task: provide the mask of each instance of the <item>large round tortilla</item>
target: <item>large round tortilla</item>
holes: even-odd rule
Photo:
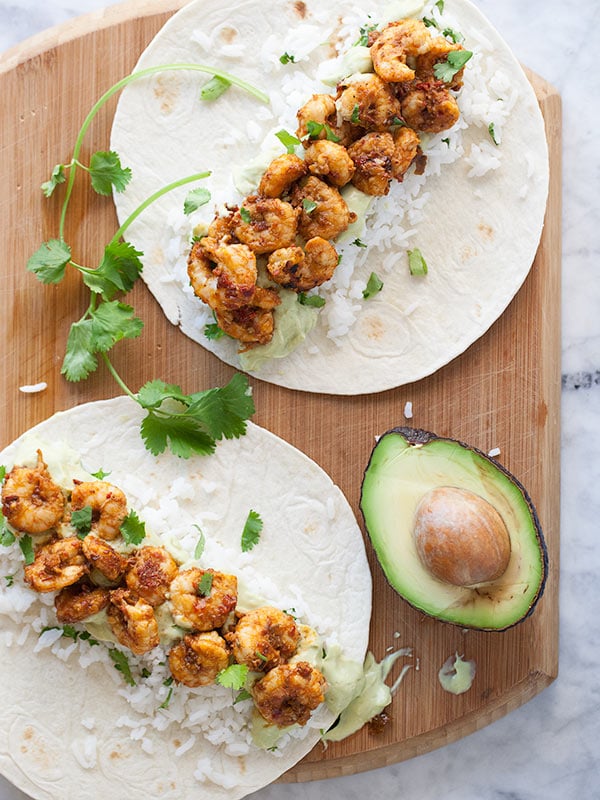
[[[110,470],[109,480],[126,492],[129,504],[144,520],[144,509],[137,495],[149,485],[155,494],[149,505],[156,506],[177,480],[189,482],[197,488],[193,498],[181,502],[172,522],[172,533],[185,532],[208,510],[214,518],[201,523],[205,536],[231,550],[240,548],[240,533],[250,507],[259,512],[265,524],[258,544],[248,555],[249,568],[269,579],[270,591],[285,597],[293,586],[300,589],[307,613],[326,641],[339,643],[347,657],[362,663],[367,645],[371,606],[371,579],[360,530],[345,498],[324,471],[302,453],[269,432],[250,423],[246,436],[219,444],[215,455],[182,460],[167,453],[155,458],[144,447],[139,432],[142,410],[127,397],[83,405],[57,414],[25,434],[0,454],[0,463],[8,467],[26,456],[35,461],[35,448],[42,447],[52,473],[54,457],[51,445],[65,446],[78,453],[87,471]],[[304,740],[295,740],[277,755],[254,747],[248,755],[235,757],[199,737],[193,748],[178,758],[173,753],[190,732],[171,727],[162,734],[148,725],[147,734],[155,749],[151,756],[129,737],[128,728],[114,725],[121,716],[136,714],[118,692],[124,685],[117,672],[110,676],[103,665],[94,664],[82,671],[75,654],[65,664],[48,651],[32,652],[38,636],[33,631],[23,645],[2,646],[0,661],[0,772],[32,797],[47,800],[74,800],[81,797],[123,796],[124,786],[128,800],[198,798],[239,798],[273,781],[313,748],[320,735],[314,728]],[[85,770],[75,756],[88,734],[80,720],[93,717],[97,741],[97,764]],[[209,758],[212,767],[226,776],[233,785],[226,789],[209,781],[199,784],[193,775],[199,758]],[[23,625],[9,617],[0,592],[0,625],[3,635],[20,635]],[[333,721],[328,711],[322,716],[325,728]],[[202,489],[203,483],[213,484],[209,495]],[[205,565],[227,570],[230,564]]]
[[[384,291],[363,303],[356,323],[340,343],[331,341],[320,323],[294,352],[282,359],[273,359],[253,374],[266,381],[300,390],[349,395],[381,391],[421,379],[452,360],[481,336],[502,313],[523,282],[534,260],[543,224],[548,184],[548,157],[542,116],[532,87],[505,42],[469,0],[453,0],[445,6],[459,21],[466,48],[470,42],[486,43],[496,68],[507,74],[519,97],[502,132],[502,167],[477,178],[467,177],[470,168],[464,159],[443,168],[440,175],[429,176],[425,191],[430,192],[414,243],[426,256],[430,271],[425,279],[410,276],[403,252],[397,269],[384,277]],[[157,78],[143,79],[130,85],[121,96],[114,122],[111,144],[134,174],[127,191],[114,197],[121,222],[151,193],[178,178],[209,168],[213,174],[205,184],[219,201],[240,202],[232,182],[232,170],[255,157],[257,145],[248,140],[232,144],[227,134],[252,120],[267,133],[274,123],[260,118],[261,105],[236,88],[212,104],[199,102],[198,91],[205,79],[201,74],[164,72]],[[312,36],[323,42],[333,40],[342,10],[337,4],[278,2],[269,5],[267,14],[259,0],[223,4],[218,0],[196,0],[175,15],[145,50],[136,68],[175,62],[209,63],[229,71],[273,95],[280,90],[281,72],[266,72],[260,54],[262,43],[273,35],[280,38],[282,48],[312,26]],[[198,314],[205,306],[173,279],[173,261],[178,255],[170,252],[164,225],[171,210],[181,207],[188,187],[162,198],[130,227],[128,236],[144,253],[144,279],[171,322],[226,362],[240,368],[237,343],[226,339],[207,341]],[[202,44],[215,31],[233,42],[232,54],[224,59]],[[382,263],[389,254],[374,248],[357,278],[366,279],[371,271],[382,274]],[[465,150],[490,138],[486,127],[470,127],[463,136]],[[313,74],[327,51],[323,50],[292,67]],[[375,0],[364,6],[373,21],[388,2]],[[362,238],[369,243],[368,229]]]

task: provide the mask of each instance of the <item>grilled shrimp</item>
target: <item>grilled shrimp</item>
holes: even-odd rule
[[[273,159],[262,176],[258,189],[258,195],[271,198],[279,198],[287,192],[293,183],[306,173],[306,165],[304,161],[293,153],[285,153]]]
[[[60,590],[77,582],[87,574],[88,568],[83,553],[81,540],[76,537],[68,537],[69,538],[56,539],[36,549],[33,563],[26,565],[24,569],[24,579],[35,591],[42,593]]]
[[[114,539],[119,535],[121,526],[127,514],[127,503],[125,494],[117,487],[102,480],[85,482],[75,480],[71,498],[71,507],[73,511],[80,510],[84,507],[92,507],[92,517],[91,532],[103,539],[110,540]]]
[[[272,339],[274,328],[274,318],[271,310],[253,305],[231,310],[215,311],[218,327],[230,336],[249,346],[256,344],[266,344]],[[281,302],[275,291],[271,290],[262,290],[268,293],[268,302],[272,308]]]
[[[408,126],[416,130],[431,133],[437,133],[448,129],[456,123],[460,114],[457,102],[445,84],[440,81],[433,80],[428,82],[418,82],[414,88],[405,95],[402,101],[402,115]]]
[[[180,572],[170,584],[170,599],[173,615],[177,624],[183,627],[202,632],[221,627],[235,608],[237,601],[237,577],[212,570],[205,570],[193,567]]]
[[[129,589],[147,602],[152,606],[157,606],[165,602],[171,583],[177,574],[178,568],[177,564],[164,547],[145,546],[137,550],[130,558],[130,565],[125,577],[126,583]]]
[[[355,215],[349,211],[348,207],[337,188],[330,186],[315,176],[310,176],[298,184],[293,190],[291,202],[301,211],[298,226],[298,232],[307,240],[317,236],[327,240],[334,239],[347,228],[350,223],[356,219]]]
[[[288,614],[274,607],[264,606],[244,614],[237,623],[233,632],[227,633],[225,637],[231,646],[234,658],[237,663],[244,664],[252,671],[267,671],[289,659],[296,651],[300,638],[300,632],[293,618]]]
[[[159,644],[159,633],[158,624],[152,606],[129,590],[121,588],[110,591],[110,602],[107,608],[107,620],[113,633],[120,644],[130,649],[134,654],[139,655],[150,651]]]
[[[223,311],[241,308],[252,303],[256,292],[257,267],[255,255],[246,245],[236,244],[215,246],[215,257],[222,258],[220,262],[214,263],[208,254],[203,240],[194,243],[188,259],[188,275],[195,294],[215,311]]]
[[[172,647],[168,655],[170,671],[176,681],[190,687],[204,686],[214,683],[217,674],[229,665],[229,652],[225,640],[215,631],[185,635],[182,641]]]
[[[110,583],[118,583],[123,576],[128,566],[128,560],[114,549],[110,544],[103,540],[90,534],[85,537],[82,547],[83,553],[92,570],[97,570]]]
[[[435,80],[434,68],[436,64],[446,60],[450,52],[464,49],[461,44],[448,41],[444,36],[430,36],[430,42],[426,52],[417,56],[416,61],[416,77],[420,80]],[[447,88],[454,90],[460,89],[463,84],[464,66],[454,75],[450,83],[446,84]]]
[[[268,198],[251,195],[245,199],[240,210],[234,214],[233,225],[235,236],[257,254],[267,253],[279,248],[293,245],[297,230],[298,212],[288,203],[276,198]]]
[[[8,523],[17,530],[32,534],[43,533],[55,527],[62,519],[65,508],[65,497],[60,487],[53,482],[43,459],[42,452],[37,450],[37,465],[32,468],[21,466],[15,466],[7,473],[2,488],[2,511]]]
[[[389,24],[380,32],[376,36],[370,48],[371,57],[375,71],[384,81],[396,83],[413,80],[415,76],[415,70],[408,64],[416,65],[416,59],[428,51],[431,45],[431,36],[422,20],[404,19]]]
[[[305,244],[304,249],[298,246],[280,249],[272,253],[269,257],[267,265],[267,270],[271,278],[281,286],[303,292],[320,285],[331,278],[338,264],[338,254],[332,244],[320,237],[314,237]]]
[[[54,602],[57,618],[60,623],[77,623],[90,617],[107,607],[110,599],[108,588],[95,587],[88,583],[78,583],[62,589],[56,596]]]
[[[404,175],[417,156],[419,151],[420,141],[418,136],[412,128],[406,127],[401,127],[392,134],[394,143],[394,151],[391,159],[392,175],[396,180],[401,181]]]
[[[401,106],[391,87],[375,73],[366,73],[346,84],[341,86],[341,93],[337,101],[337,107],[342,119],[368,131],[387,131],[394,124],[394,120],[401,118]]]
[[[305,152],[305,161],[311,174],[324,179],[329,183],[339,188],[347,184],[352,177],[355,167],[344,146],[335,142],[324,139],[313,142],[308,146]]]
[[[299,123],[296,134],[300,140],[309,135],[307,123],[312,122],[325,126],[333,118],[335,118],[336,110],[335,100],[331,95],[323,94],[314,94],[308,102],[300,108],[296,115]],[[312,138],[326,139],[327,132],[325,128]]]
[[[309,719],[311,712],[323,702],[326,682],[321,672],[305,661],[300,661],[294,664],[283,664],[272,669],[252,686],[251,691],[257,710],[266,721],[279,727],[286,727],[294,724],[305,725]]]
[[[388,193],[392,176],[392,168],[395,149],[394,140],[391,133],[384,133],[370,132],[351,145],[348,151],[356,167],[352,182],[357,188],[366,194],[376,196],[381,196]]]

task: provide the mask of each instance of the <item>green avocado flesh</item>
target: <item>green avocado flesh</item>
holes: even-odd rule
[[[547,573],[547,552],[537,515],[527,492],[514,476],[482,452],[457,441],[438,437],[428,432],[407,428],[397,428],[381,436],[373,451],[363,479],[361,507],[368,533],[382,568],[391,586],[414,607],[435,618],[467,628],[500,631],[512,626],[529,615],[542,593]],[[510,538],[510,557],[506,570],[496,579],[470,586],[458,586],[435,577],[423,564],[417,550],[414,535],[415,512],[424,495],[439,487],[454,487],[471,492],[491,504],[501,516]]]

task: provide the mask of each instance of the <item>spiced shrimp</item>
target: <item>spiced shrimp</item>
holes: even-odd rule
[[[88,573],[88,567],[83,553],[82,542],[76,537],[55,539],[47,544],[42,545],[36,549],[33,562],[24,566],[24,580],[36,591],[42,593],[58,591],[77,582]]]
[[[56,596],[54,602],[57,620],[61,623],[67,623],[71,624],[80,622],[100,612],[108,606],[110,599],[109,589],[98,587],[86,582],[82,582],[63,588]]]
[[[439,133],[452,127],[459,119],[460,111],[456,100],[445,84],[440,81],[433,80],[428,82],[419,82],[405,94],[402,100],[402,115],[408,126],[415,130],[430,133]]]
[[[313,237],[305,244],[304,248],[297,246],[276,250],[269,257],[267,264],[267,270],[271,278],[277,283],[285,288],[290,288],[303,293],[329,280],[333,275],[338,263],[338,253],[330,242],[320,237]]]
[[[339,188],[347,184],[351,179],[355,169],[354,164],[349,156],[345,147],[338,143],[324,139],[315,141],[308,146],[305,152],[305,161],[310,173],[326,181],[332,185]]]
[[[401,119],[401,106],[391,87],[379,76],[374,73],[362,74],[346,84],[340,87],[341,92],[337,102],[337,109],[343,120],[357,126],[359,131],[363,129],[369,131],[385,131],[395,124],[395,121]]]
[[[74,479],[74,486],[71,497],[71,511],[78,511],[86,507],[90,507],[92,511],[91,532],[105,540],[113,540],[119,535],[121,526],[127,515],[127,498],[121,489],[105,481],[88,481],[82,482]]]
[[[310,176],[295,186],[291,199],[292,204],[297,207],[300,212],[298,230],[302,237],[308,240],[314,237],[320,237],[327,240],[334,239],[347,228],[349,224],[356,219],[356,215],[350,211],[345,201],[337,188],[329,185],[315,176]]]
[[[233,229],[236,237],[256,254],[262,254],[270,252],[278,248],[292,245],[296,238],[298,219],[298,211],[288,203],[277,198],[263,197],[252,195],[245,199],[240,208],[233,216]]]
[[[413,80],[415,76],[416,59],[427,52],[431,45],[431,36],[426,26],[421,20],[411,19],[403,19],[389,24],[381,31],[372,36],[373,41],[370,48],[370,52],[376,74],[380,76],[384,81],[396,83]]]
[[[325,699],[326,681],[321,672],[305,661],[300,661],[294,664],[282,664],[272,669],[263,677],[253,684],[251,691],[257,710],[268,723],[281,727],[285,727],[296,724],[304,725],[308,722],[310,715]]]
[[[95,580],[94,572],[96,571],[102,575],[108,582],[113,584],[118,583],[125,573],[128,567],[128,562],[127,558],[119,553],[107,542],[89,533],[83,540],[82,551],[90,567],[92,580]]]
[[[294,182],[303,176],[306,172],[306,165],[303,159],[292,153],[287,153],[279,156],[272,160],[261,178],[258,188],[258,195],[271,198],[279,198],[286,193]]]
[[[204,686],[214,683],[219,672],[228,667],[229,663],[229,652],[225,640],[215,631],[205,632],[185,635],[183,639],[171,648],[168,655],[169,668],[174,679],[178,682],[190,687]]]
[[[327,131],[325,127],[333,117],[335,119],[336,109],[335,100],[331,95],[325,94],[313,94],[309,101],[300,108],[297,113],[298,125],[296,134],[299,139],[303,139],[310,135],[310,123],[314,123],[318,126],[323,126],[318,132],[314,132],[310,138],[325,139],[327,135]]]
[[[292,616],[274,607],[264,606],[245,613],[236,624],[234,631],[226,634],[225,638],[231,646],[236,663],[245,664],[250,670],[263,672],[287,661],[296,651],[300,638],[300,631]]]
[[[35,467],[15,466],[7,473],[2,488],[2,511],[7,522],[16,530],[31,534],[40,534],[55,528],[61,521],[64,515],[66,500],[62,489],[52,480],[41,451],[37,449],[37,463]]]
[[[206,570],[196,567],[180,571],[170,584],[170,603],[175,622],[182,627],[202,632],[222,627],[235,608],[237,601],[237,577],[210,569]]]
[[[148,602],[152,606],[157,606],[165,602],[171,583],[177,574],[178,568],[177,563],[164,547],[145,546],[137,550],[130,558],[129,567],[124,578],[129,589]]]
[[[382,196],[388,194],[393,174],[393,161],[395,150],[394,140],[391,133],[370,132],[366,134],[350,146],[348,151],[355,164],[356,169],[351,182],[358,189],[368,195],[375,196]]]
[[[107,621],[118,642],[132,651],[135,655],[140,655],[150,651],[159,644],[159,630],[153,607],[144,600],[127,589],[120,588],[110,591],[110,602],[107,608]]]

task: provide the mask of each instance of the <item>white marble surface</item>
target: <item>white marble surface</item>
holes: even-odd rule
[[[546,691],[512,714],[457,743],[410,761],[351,777],[297,785],[274,785],[253,795],[256,800],[316,800],[326,795],[330,800],[357,800],[366,797],[401,797],[413,800],[563,800],[600,798],[600,582],[600,544],[598,522],[600,518],[600,348],[600,225],[598,135],[600,124],[597,89],[597,62],[600,46],[598,1],[552,0],[477,0],[477,4],[499,29],[520,60],[559,88],[564,104],[564,176],[562,510],[560,675]],[[0,0],[0,52],[45,28],[110,4],[103,0]],[[25,796],[0,779],[0,800],[23,800]]]

